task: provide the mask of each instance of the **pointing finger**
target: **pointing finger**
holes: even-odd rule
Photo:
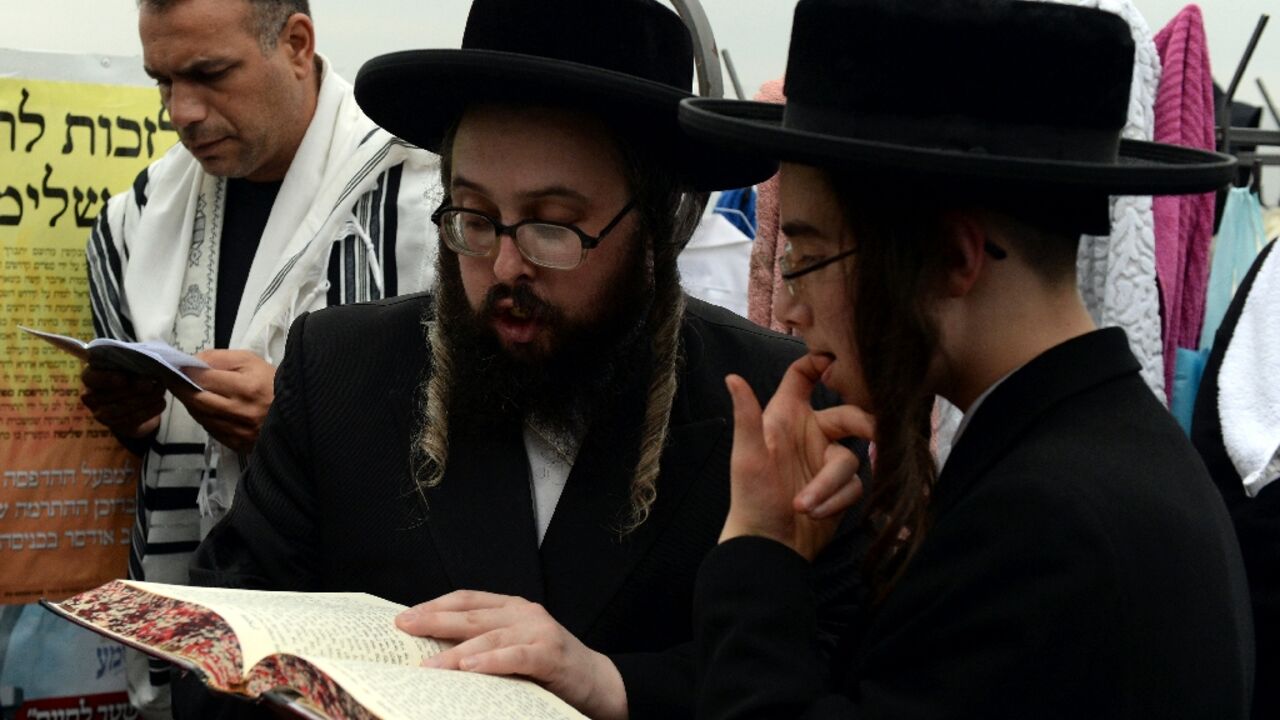
[[[762,409],[754,393],[748,384],[739,376],[731,374],[724,379],[733,402],[734,412],[734,425],[733,448],[735,453],[746,453],[749,457],[766,452],[762,429]]]

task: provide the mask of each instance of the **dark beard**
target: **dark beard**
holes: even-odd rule
[[[623,262],[623,276],[616,278],[602,302],[603,314],[589,323],[567,320],[560,309],[543,301],[525,284],[493,286],[479,309],[473,311],[465,296],[456,255],[442,246],[437,294],[437,317],[452,359],[453,374],[448,411],[452,432],[492,432],[496,427],[534,415],[551,426],[580,433],[596,418],[612,413],[630,380],[648,381],[652,338],[647,319],[654,295],[651,276],[644,261],[643,243],[633,242],[639,253]],[[545,325],[552,338],[551,350],[544,354],[529,350],[510,351],[502,346],[492,325],[498,301],[511,299],[518,308]]]

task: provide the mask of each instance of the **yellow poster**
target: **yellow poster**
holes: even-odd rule
[[[127,192],[137,174],[178,140],[153,88],[20,77],[0,77],[0,598],[0,604],[30,603],[41,597],[60,598],[126,574],[130,529],[134,520],[139,459],[124,450],[103,426],[98,425],[80,403],[79,360],[17,329],[21,325],[86,339],[93,338],[85,265],[85,244],[94,220],[111,196]]]

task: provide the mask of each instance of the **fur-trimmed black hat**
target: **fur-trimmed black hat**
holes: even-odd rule
[[[1059,193],[1077,198],[1205,192],[1229,182],[1235,161],[1230,156],[1161,144],[1120,139],[1128,111],[1135,50],[1127,22],[1112,13],[1063,4],[1017,0],[801,0],[796,7],[786,79],[786,106],[706,99],[685,100],[679,114],[687,132],[751,154],[821,167],[870,180],[904,181],[973,192]]]
[[[709,190],[737,187],[766,179],[777,167],[773,161],[726,152],[717,144],[694,140],[681,131],[677,117],[679,101],[692,96],[693,54],[689,32],[677,14],[653,0],[474,0],[460,49],[435,49],[398,52],[373,58],[360,69],[355,82],[355,98],[368,116],[391,133],[427,149],[438,152],[445,132],[471,103],[508,102],[575,107],[597,113],[666,151],[676,171],[696,189]]]

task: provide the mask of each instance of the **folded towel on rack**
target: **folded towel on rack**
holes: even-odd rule
[[[1247,296],[1238,322],[1229,340],[1220,371],[1218,403],[1224,444],[1228,455],[1242,478],[1246,494],[1254,498],[1266,485],[1280,478],[1280,384],[1275,379],[1280,376],[1280,333],[1276,332],[1275,308],[1280,307],[1280,252],[1271,252],[1264,258]]]
[[[1157,272],[1164,316],[1163,354],[1166,385],[1172,401],[1176,348],[1197,348],[1203,321],[1215,211],[1215,193],[1198,195],[1156,197],[1153,202]],[[1155,104],[1155,141],[1213,151],[1216,145],[1213,85],[1207,41],[1202,14],[1198,5],[1188,5],[1155,36],[1154,41],[1160,57],[1162,71]]]
[[[748,318],[755,323],[782,332],[787,332],[786,328],[774,318],[773,307],[775,294],[782,291],[780,263],[784,243],[779,242],[779,181],[776,173],[772,178],[758,185],[756,207],[757,215],[756,236],[752,251],[748,292]],[[785,102],[783,78],[764,83],[754,100],[781,104]]]

